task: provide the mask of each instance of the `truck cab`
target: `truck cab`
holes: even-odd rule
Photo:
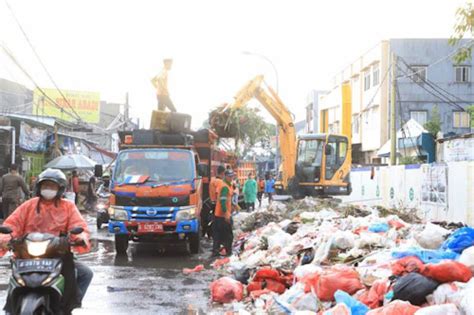
[[[122,147],[117,157],[111,181],[111,192],[109,212],[110,217],[109,232],[115,234],[115,242],[116,252],[120,254],[125,253],[128,247],[129,241],[140,242],[168,243],[173,242],[187,242],[191,253],[198,253],[200,245],[200,214],[202,206],[202,178],[200,174],[199,156],[192,146],[128,145]]]

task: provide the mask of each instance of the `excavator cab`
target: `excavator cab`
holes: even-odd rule
[[[295,169],[295,176],[289,180],[289,190],[294,195],[310,196],[339,195],[348,195],[351,193],[350,176],[351,157],[349,142],[347,137],[339,135],[325,134],[310,134],[299,136],[297,146],[297,153]]]

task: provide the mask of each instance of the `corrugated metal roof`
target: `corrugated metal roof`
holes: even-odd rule
[[[55,126],[56,120],[54,117],[38,116],[34,115],[22,114],[6,114],[5,116],[9,117],[10,118],[22,119],[32,121],[53,127]]]

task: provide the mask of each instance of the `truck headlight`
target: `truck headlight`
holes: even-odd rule
[[[110,217],[113,220],[120,221],[124,221],[128,220],[128,214],[126,210],[114,207],[110,207],[108,210]]]
[[[195,214],[196,210],[193,206],[193,208],[183,209],[184,210],[179,210],[176,215],[176,221],[181,221],[194,219],[195,218]]]

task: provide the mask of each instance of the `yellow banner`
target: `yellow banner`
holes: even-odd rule
[[[64,90],[60,90],[67,100],[67,102],[57,89],[42,89],[48,97],[44,96],[37,88],[34,92],[33,101],[33,114],[55,117],[66,121],[77,122],[79,116],[82,121],[90,123],[99,123],[100,115],[100,93],[96,92]],[[51,100],[54,100],[54,104]]]

